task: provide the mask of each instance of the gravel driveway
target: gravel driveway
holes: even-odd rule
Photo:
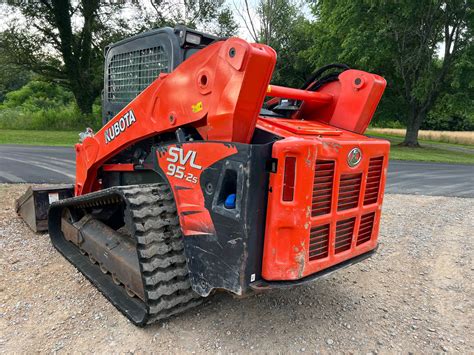
[[[80,274],[51,247],[47,235],[34,235],[13,212],[13,201],[25,190],[25,185],[0,185],[0,352],[48,352],[52,351],[77,352],[138,352],[148,351],[180,353],[185,352],[265,352],[292,353],[296,352],[327,353],[340,352],[375,353],[412,352],[419,353],[448,352],[473,353],[473,270],[474,199],[397,195],[386,195],[379,252],[371,259],[308,285],[288,290],[277,290],[243,299],[237,299],[225,294],[216,295],[203,306],[166,322],[142,329],[132,325]]]

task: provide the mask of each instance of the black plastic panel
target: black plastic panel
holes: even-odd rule
[[[171,27],[157,30],[149,31],[116,43],[110,46],[106,50],[105,59],[103,100],[102,111],[104,124],[112,118],[124,107],[131,101],[116,100],[113,96],[124,97],[124,94],[120,92],[114,93],[114,85],[112,76],[114,70],[121,70],[119,75],[121,80],[120,84],[127,85],[126,76],[130,78],[128,85],[135,86],[142,81],[141,86],[144,86],[142,90],[155,80],[147,75],[146,68],[152,65],[147,58],[150,58],[149,50],[154,49],[160,52],[160,64],[163,68],[162,72],[171,72],[181,61],[181,49],[179,45],[178,38]],[[119,68],[115,67],[117,60],[123,61],[123,67]],[[129,88],[128,91],[131,95],[135,88]],[[133,65],[126,65],[127,60],[133,62]],[[140,73],[144,75],[140,81]],[[166,63],[162,61],[166,58]],[[123,87],[120,89],[127,89]]]
[[[200,184],[205,201],[205,207],[209,212],[216,231],[216,235],[206,235],[188,236],[184,237],[185,249],[193,290],[202,296],[206,296],[214,289],[224,289],[241,296],[249,291],[248,284],[260,280],[265,226],[269,175],[268,166],[271,159],[271,152],[272,144],[259,145],[233,144],[237,149],[237,153],[217,162],[204,170],[201,175]],[[234,188],[237,196],[235,209],[225,209],[223,202],[223,196],[231,191]],[[157,172],[165,176],[155,161],[155,168]],[[206,189],[207,185],[212,185],[212,189]],[[222,189],[227,190],[221,194]]]

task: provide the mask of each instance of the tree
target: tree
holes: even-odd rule
[[[81,112],[85,114],[92,114],[92,103],[100,93],[102,85],[101,71],[102,61],[102,51],[98,34],[104,30],[104,25],[101,21],[100,0],[82,0],[77,3],[62,0],[42,0],[37,2],[21,2],[16,5],[17,9],[25,18],[34,31],[29,31],[17,23],[13,23],[5,33],[5,40],[2,44],[11,50],[13,60],[19,65],[29,68],[50,80],[58,82],[70,89],[74,95],[77,104]]]
[[[238,26],[234,19],[231,11],[226,5],[224,0],[149,0],[149,3],[142,3],[138,2],[136,4],[143,22],[147,28],[153,28],[167,26],[183,25],[222,37],[228,37],[236,34]]]
[[[302,4],[292,0],[260,0],[254,5],[250,4],[249,0],[244,0],[240,6],[236,6],[236,10],[244,24],[253,41],[268,45],[277,51],[278,59],[273,78],[273,82],[278,84],[292,86],[298,86],[303,83],[312,70],[308,62],[300,57],[299,53],[311,43],[310,34],[306,31],[306,24],[308,21],[304,16],[301,10]]]
[[[418,131],[438,98],[450,84],[450,75],[454,66],[466,47],[472,39],[468,24],[473,10],[469,0],[460,0],[440,1],[426,0],[417,2],[407,1],[401,2],[403,10],[396,15],[388,16],[388,34],[396,44],[395,68],[400,77],[403,84],[403,95],[410,108],[407,125],[407,132],[403,144],[407,146],[419,146],[418,139]],[[441,43],[442,50],[438,58],[438,47]]]
[[[377,72],[385,77],[389,83],[384,100],[392,110],[398,106],[398,114],[406,116],[407,132],[403,145],[418,146],[418,132],[422,123],[435,104],[437,99],[452,82],[452,71],[463,52],[472,40],[472,26],[473,16],[471,0],[454,0],[450,1],[432,0],[369,1],[365,0],[347,1],[319,0],[313,9],[318,21],[313,26],[315,42],[305,53],[308,59],[315,62],[330,58],[334,61],[342,61],[365,70]]]
[[[447,130],[470,131],[474,131],[474,43],[472,43],[464,49],[462,55],[457,61],[452,71],[450,84],[444,91],[438,99],[435,105],[421,127],[423,129]]]
[[[21,67],[10,62],[9,53],[2,47],[0,47],[0,104],[4,101],[8,92],[16,90],[20,88],[24,85],[30,80],[31,76],[31,72]],[[1,39],[1,33],[0,36]]]
[[[235,20],[232,11],[228,8],[224,8],[217,16],[218,29],[215,32],[216,35],[223,38],[235,36],[239,27]]]
[[[1,47],[9,53],[12,63],[37,73],[47,80],[61,84],[71,91],[81,112],[87,115],[92,114],[92,105],[101,92],[103,85],[103,49],[106,45],[129,36],[155,27],[170,26],[182,23],[195,27],[207,21],[215,23],[215,33],[229,35],[235,31],[237,27],[228,9],[223,6],[223,0],[178,0],[166,1],[150,0],[150,6],[143,2],[134,2],[87,0],[40,0],[38,1],[12,2],[11,8],[27,21],[12,21],[0,40]]]

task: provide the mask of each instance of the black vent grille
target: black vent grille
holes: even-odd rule
[[[351,248],[352,238],[354,230],[355,222],[355,216],[346,220],[338,221],[336,227],[335,250],[335,254],[342,252]]]
[[[359,199],[362,176],[362,173],[356,173],[354,174],[347,174],[341,175],[339,188],[338,203],[338,211],[346,210],[357,207]]]
[[[367,181],[366,188],[364,196],[364,205],[372,204],[377,202],[379,194],[380,184],[382,173],[383,161],[383,157],[374,157],[376,158],[371,158],[369,164],[369,168],[367,176]]]
[[[314,182],[313,187],[312,210],[312,216],[318,216],[327,214],[331,212],[331,208],[333,188],[334,170],[335,163],[332,161],[319,160],[316,162]]]
[[[357,241],[357,245],[360,245],[367,242],[371,239],[374,223],[375,216],[375,212],[374,212],[363,215],[361,218],[358,235]]]
[[[330,227],[329,223],[324,225],[318,226],[311,229],[310,235],[309,258],[310,261],[324,258],[328,256],[329,242]]]

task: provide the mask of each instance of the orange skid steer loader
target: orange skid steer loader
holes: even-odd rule
[[[223,290],[240,296],[256,291],[303,284],[369,257],[376,250],[390,143],[363,136],[387,84],[382,77],[334,63],[315,72],[300,90],[269,84],[276,61],[276,52],[266,45],[249,43],[239,38],[222,39],[182,27],[159,29],[126,39],[106,48],[103,100],[103,128],[96,133],[85,131],[76,147],[76,180],[73,193],[64,195],[49,206],[48,225],[51,240],[56,249],[77,268],[134,324],[143,325],[180,313],[199,304],[215,290]]]

